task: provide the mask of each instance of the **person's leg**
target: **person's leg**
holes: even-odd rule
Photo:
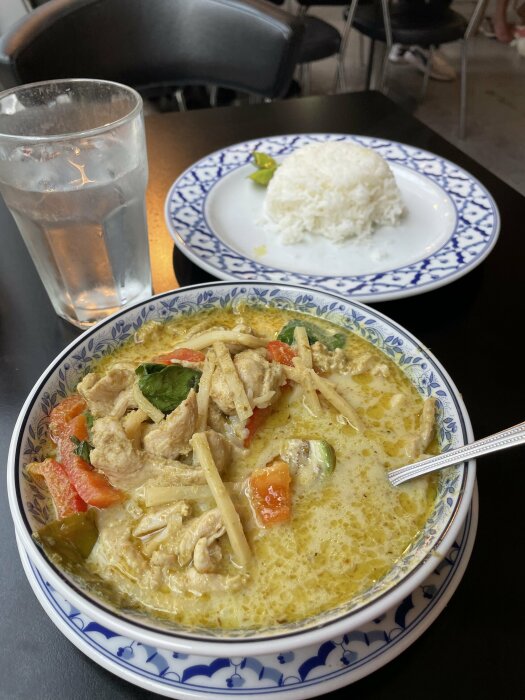
[[[496,38],[503,43],[509,43],[513,40],[515,27],[507,20],[507,12],[509,0],[498,0],[496,6],[493,18],[493,25]]]
[[[435,49],[432,53],[426,48],[418,46],[406,46],[399,44],[393,44],[389,56],[391,62],[399,64],[410,64],[424,74],[428,74],[432,79],[444,81],[455,80],[456,72],[441,53]],[[453,0],[397,0],[390,4],[398,19],[403,15],[417,15],[421,21],[425,20],[429,23],[443,15],[448,9]],[[430,62],[430,69],[427,68]]]
[[[440,51],[436,49],[432,52],[428,49],[417,46],[411,46],[404,54],[404,62],[413,66],[425,75],[429,69],[429,77],[435,80],[444,81],[450,81],[456,79],[456,71],[448,62]],[[427,68],[430,61],[430,69]]]

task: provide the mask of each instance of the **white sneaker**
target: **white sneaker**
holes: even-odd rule
[[[432,61],[430,69],[430,78],[443,81],[450,81],[456,79],[456,70],[450,65],[439,51],[434,50],[432,54]],[[425,73],[429,58],[431,52],[418,46],[411,46],[408,50],[404,52],[404,62],[411,64],[423,73]]]
[[[389,60],[394,63],[406,63],[405,54],[408,50],[406,46],[399,44],[393,44],[390,51],[389,56]]]

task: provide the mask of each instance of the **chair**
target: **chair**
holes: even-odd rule
[[[304,33],[297,62],[299,67],[299,79],[303,87],[303,93],[308,95],[310,86],[310,63],[339,55],[342,39],[341,35],[337,28],[328,22],[316,17],[306,15],[306,11],[301,8],[299,14],[304,25]],[[346,89],[344,71],[340,71],[340,65],[338,60],[336,79],[336,88]],[[268,0],[272,5],[283,5],[285,0]]]
[[[335,55],[337,59],[336,76],[336,90],[338,87],[344,90],[347,88],[347,83],[344,62],[348,37],[351,28],[348,22],[342,35],[337,29],[337,36],[332,36],[333,48],[333,53],[330,55]],[[314,17],[306,15],[310,8],[315,7],[344,6],[348,6],[350,0],[295,0],[299,7],[299,15],[307,22],[318,22],[323,21]]]
[[[220,86],[263,98],[274,98],[286,95],[295,68],[303,32],[301,20],[260,0],[50,0],[17,22],[0,40],[0,82],[6,87],[24,83],[57,78],[91,77],[117,81],[134,87],[147,96],[169,89],[195,85]]]
[[[467,66],[468,42],[476,33],[483,18],[488,0],[477,0],[476,4],[469,20],[453,10],[446,9],[430,18],[424,4],[419,12],[412,5],[409,9],[401,3],[397,6],[391,6],[390,0],[376,0],[371,3],[366,1],[359,7],[359,0],[352,0],[346,12],[346,26],[348,30],[353,27],[371,40],[367,74],[367,89],[370,85],[375,41],[387,43],[381,72],[380,89],[385,88],[388,66],[388,58],[392,44],[417,45],[429,49],[430,53],[422,87],[422,97],[425,93],[428,85],[433,50],[439,45],[454,41],[461,41],[461,59],[459,129],[460,139],[465,137],[467,95]]]

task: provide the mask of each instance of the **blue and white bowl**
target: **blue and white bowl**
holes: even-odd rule
[[[407,331],[375,310],[332,294],[301,287],[252,282],[238,284],[219,282],[181,289],[155,296],[109,318],[81,335],[62,352],[43,373],[23,406],[14,430],[8,461],[8,496],[17,537],[33,564],[58,593],[77,609],[99,624],[140,643],[183,654],[195,654],[211,658],[245,655],[281,653],[321,643],[359,628],[390,610],[418,587],[433,571],[454,543],[468,513],[475,482],[475,462],[441,471],[434,510],[417,539],[387,575],[368,590],[341,606],[297,623],[247,631],[195,630],[140,614],[118,609],[57,568],[34,542],[32,533],[52,518],[45,495],[27,476],[25,468],[28,463],[43,458],[49,412],[62,398],[72,392],[93,361],[110,352],[130,337],[147,321],[167,319],[242,302],[291,309],[335,322],[371,342],[401,368],[424,398],[434,396],[437,402],[438,435],[442,452],[472,441],[470,421],[458,391],[444,369],[428,350]]]

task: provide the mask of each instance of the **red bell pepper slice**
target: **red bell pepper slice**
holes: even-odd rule
[[[255,435],[258,430],[266,420],[268,416],[272,411],[271,405],[264,408],[254,407],[252,415],[248,418],[245,426],[248,431],[248,434],[244,440],[244,447],[249,447]]]
[[[276,339],[275,341],[270,341],[267,345],[267,350],[272,360],[281,364],[289,366],[293,366],[293,360],[297,355],[295,351],[287,344]]]
[[[71,437],[81,441],[88,439],[88,431],[86,418],[84,414],[86,407],[85,401],[79,395],[73,395],[63,400],[50,414],[50,429],[52,438],[58,447],[60,461],[70,481],[82,499],[90,505],[102,508],[107,507],[122,500],[125,496],[121,491],[111,486],[104,474],[95,471],[91,465],[75,453],[76,446]]]
[[[185,348],[178,348],[169,353],[157,356],[158,357],[153,358],[152,362],[162,364],[171,364],[172,360],[179,361],[183,361],[195,363],[202,362],[205,360],[205,355],[201,352],[196,350]]]
[[[263,527],[270,526],[289,521],[291,517],[291,478],[288,464],[279,458],[275,458],[267,467],[253,471],[249,479],[249,491],[251,504],[258,521]]]
[[[51,439],[56,443],[68,424],[75,418],[82,414],[88,408],[85,401],[79,394],[73,394],[64,399],[51,411],[49,427]]]
[[[88,506],[78,493],[71,483],[63,466],[55,460],[49,458],[41,462],[37,462],[31,463],[28,467],[28,472],[33,478],[42,479],[45,483],[53,501],[57,514],[58,518],[63,518],[76,513],[86,511]]]

